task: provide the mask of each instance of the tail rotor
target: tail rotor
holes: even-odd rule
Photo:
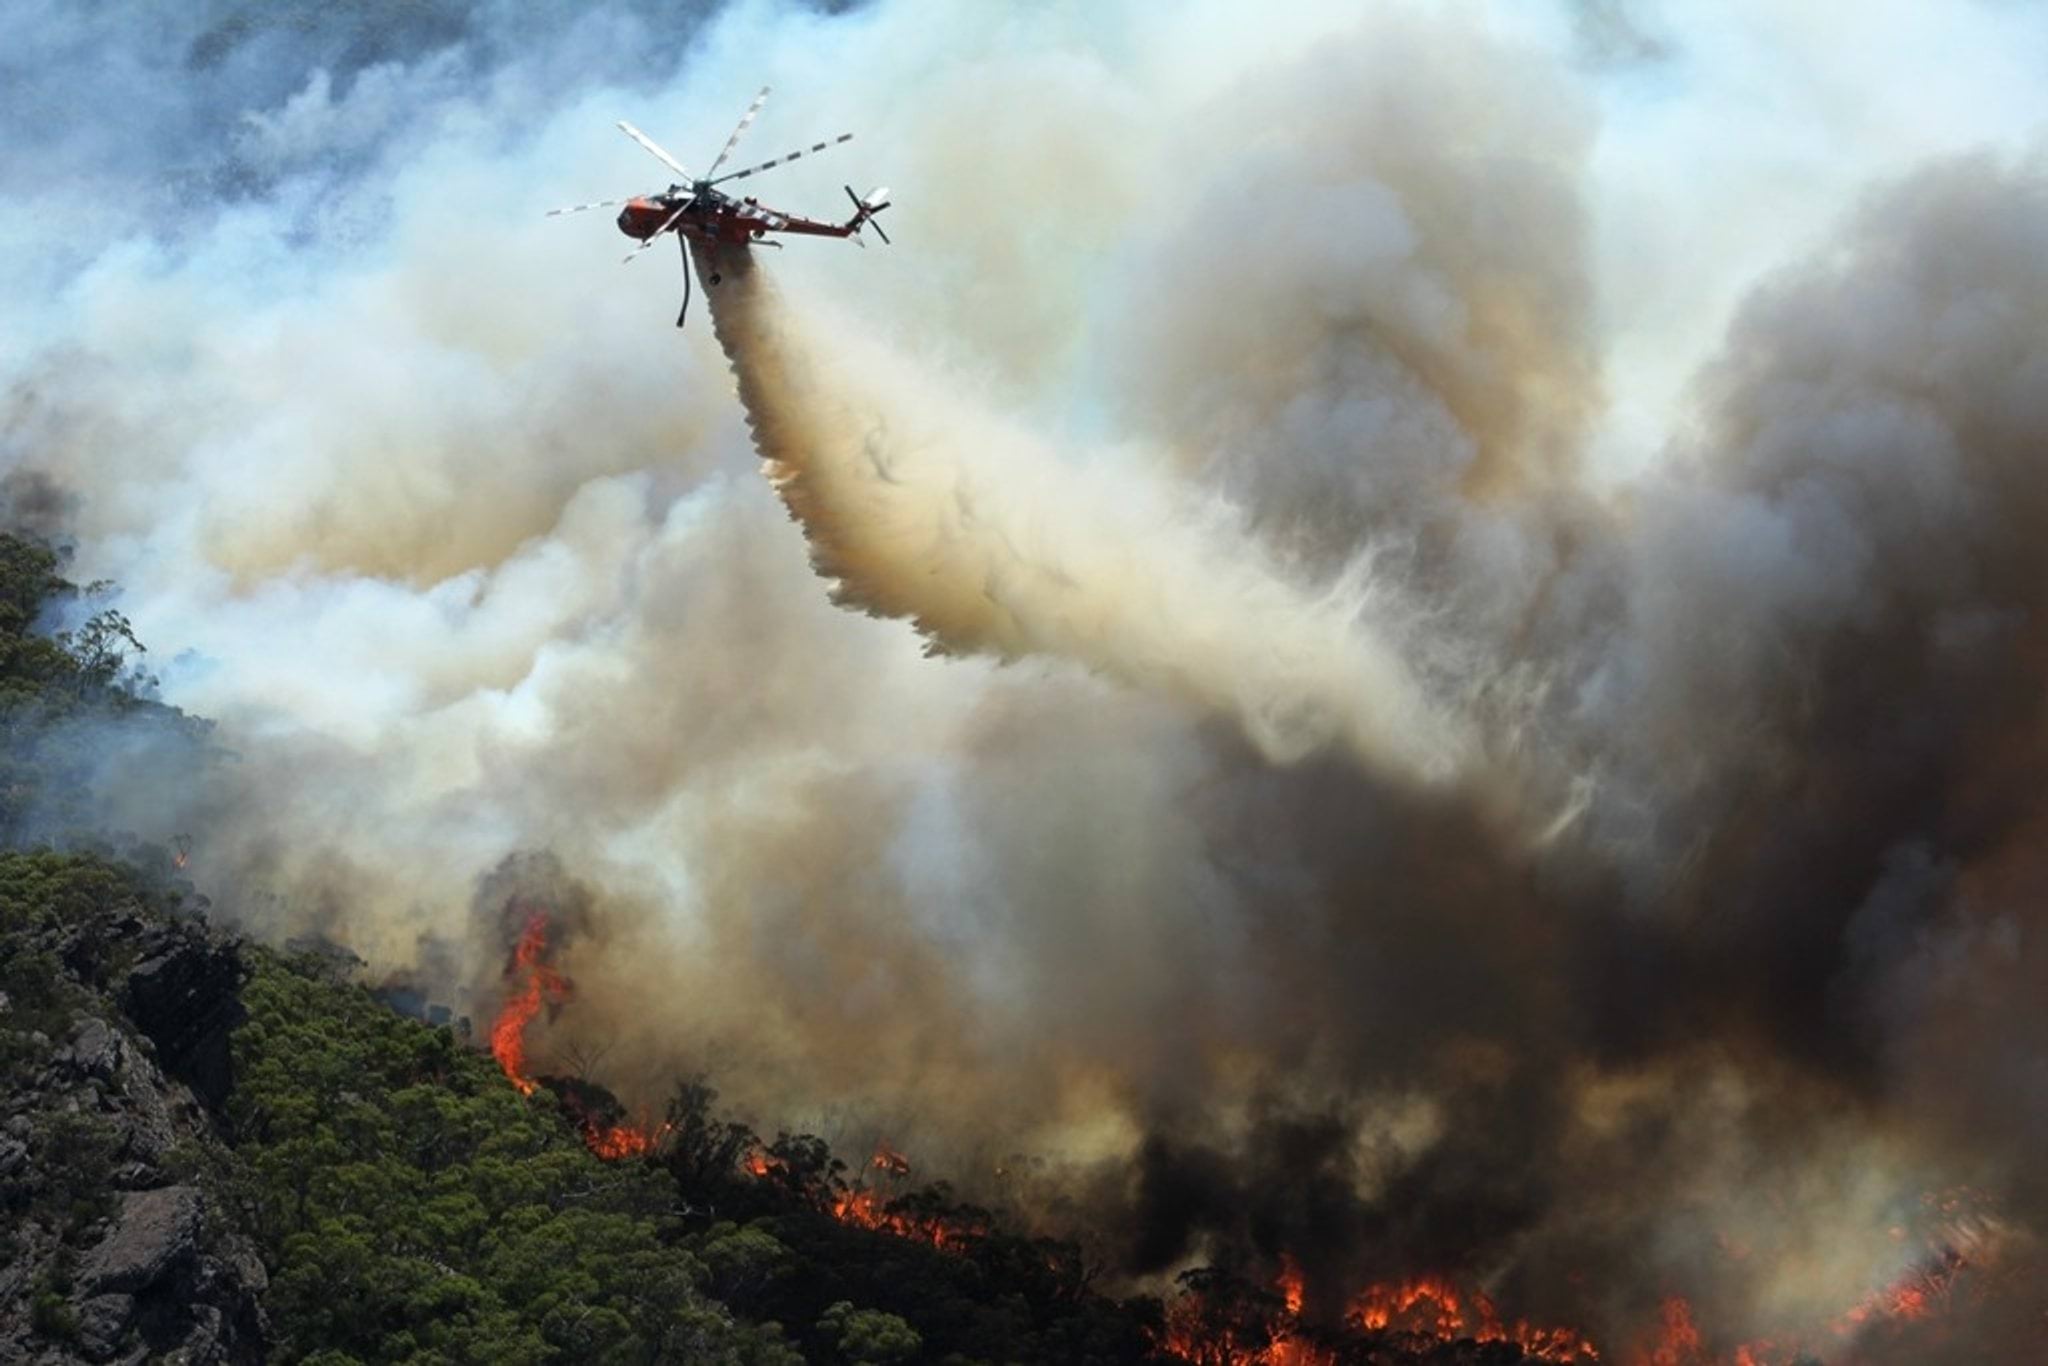
[[[864,227],[871,227],[885,244],[891,244],[891,240],[875,219],[876,215],[890,206],[887,187],[877,187],[864,196],[857,195],[849,185],[842,187],[856,208],[856,212],[846,225],[857,242],[860,230]]]

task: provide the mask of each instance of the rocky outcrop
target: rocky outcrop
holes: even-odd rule
[[[80,1356],[97,1363],[116,1359],[177,1360],[189,1363],[260,1361],[264,1327],[254,1301],[266,1286],[260,1261],[232,1238],[210,1237],[208,1206],[199,1188],[181,1185],[125,1193],[107,1232],[85,1257],[73,1285],[73,1307]]]
[[[245,972],[236,946],[198,922],[139,912],[132,906],[92,914],[71,906],[64,917],[13,927],[3,948],[12,961],[58,967],[33,993],[12,993],[0,1010],[0,1366],[175,1362],[190,1366],[238,1366],[265,1360],[267,1329],[260,1305],[267,1279],[255,1246],[226,1216],[217,1196],[234,1159],[218,1136],[215,1110],[230,1088],[228,1036],[243,1014],[238,994]]]
[[[188,1084],[204,1103],[218,1111],[232,1086],[229,1053],[231,1031],[246,1015],[237,993],[246,973],[236,949],[189,923],[158,926],[138,946],[143,955],[127,975],[119,999],[131,1022],[154,1043],[166,1072]]]
[[[203,1221],[203,1201],[196,1187],[180,1185],[125,1193],[111,1229],[86,1258],[77,1279],[82,1293],[113,1292],[133,1293],[158,1284],[197,1255],[199,1231]]]

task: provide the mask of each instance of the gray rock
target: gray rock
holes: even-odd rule
[[[26,1143],[14,1138],[0,1139],[0,1179],[11,1176],[26,1163],[29,1151]]]
[[[29,1255],[21,1255],[17,1254],[12,1260],[0,1264],[0,1305],[11,1305],[29,1286],[35,1266]]]
[[[68,1047],[58,1053],[55,1062],[79,1074],[110,1080],[120,1068],[122,1047],[120,1035],[103,1020],[88,1017],[79,1021],[73,1029]]]
[[[86,1257],[78,1283],[89,1292],[139,1291],[155,1283],[194,1255],[204,1207],[198,1189],[188,1186],[174,1186],[154,1190],[125,1193],[114,1228]]]
[[[188,1361],[217,1361],[223,1359],[222,1343],[224,1319],[220,1311],[210,1305],[200,1304],[191,1309],[191,1327],[183,1347]]]
[[[117,1081],[115,1107],[123,1114],[124,1156],[155,1166],[176,1143],[181,1129],[174,1110],[180,1105],[192,1111],[191,1119],[200,1123],[199,1113],[190,1101],[165,1089],[156,1068],[133,1056]],[[128,1183],[137,1186],[159,1184],[153,1180]]]
[[[251,1240],[237,1237],[230,1242],[228,1253],[228,1264],[235,1277],[253,1298],[260,1298],[269,1288],[267,1270]]]
[[[135,1314],[135,1300],[127,1294],[111,1293],[91,1296],[75,1304],[79,1347],[88,1358],[97,1362],[110,1360],[118,1351]]]

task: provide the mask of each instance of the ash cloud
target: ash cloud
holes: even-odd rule
[[[21,323],[0,346],[9,506],[67,523],[86,577],[116,577],[173,703],[216,719],[231,765],[102,780],[142,836],[194,835],[191,873],[222,914],[278,938],[315,928],[488,1011],[513,886],[582,908],[560,958],[578,994],[531,1042],[632,1095],[705,1067],[755,1118],[888,1136],[967,1188],[1016,1152],[1044,1161],[986,1184],[1013,1204],[1080,1217],[1135,1275],[1217,1257],[1259,1275],[1288,1250],[1330,1303],[1366,1278],[1451,1271],[1518,1312],[1630,1343],[1670,1293],[1690,1296],[1716,1345],[1815,1330],[1948,1236],[1920,1197],[1963,1187],[1987,1209],[1981,1276],[2027,1264],[2047,1217],[2039,852],[2048,176],[2007,130],[2041,125],[2030,15],[1971,9],[1939,35],[1982,100],[1896,102],[1931,19],[1877,10],[1855,51],[1749,6],[1285,13],[1104,7],[1010,19],[891,3],[839,16],[753,3],[677,27],[617,7],[540,25],[493,6],[423,10],[417,26],[367,34],[198,10],[149,32],[47,9],[9,14],[44,73],[9,97],[47,105],[90,61],[127,74],[135,96],[9,147],[0,210]],[[891,253],[798,246],[719,287],[750,434],[713,335],[669,333],[672,277],[620,272],[606,227],[537,213],[663,178],[609,123],[626,115],[680,151],[714,147],[762,79],[779,88],[749,147],[855,127],[849,161],[774,184],[775,204],[822,213],[843,178],[898,186]],[[1989,1352],[2027,1341],[2024,1285],[1942,1325],[1866,1330],[1863,1356],[1911,1361],[1938,1328]],[[56,210],[156,161],[136,226],[83,237]],[[1617,14],[1662,45],[1651,72],[1572,66],[1580,32]],[[756,468],[759,435],[812,543]],[[809,551],[857,602],[885,620],[832,606]]]

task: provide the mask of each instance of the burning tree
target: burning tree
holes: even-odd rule
[[[1182,1273],[1176,1280],[1182,1291],[1168,1308],[1160,1348],[1196,1366],[1278,1366],[1272,1354],[1277,1342],[1286,1336],[1284,1325],[1290,1317],[1286,1299],[1216,1267],[1203,1267]]]

